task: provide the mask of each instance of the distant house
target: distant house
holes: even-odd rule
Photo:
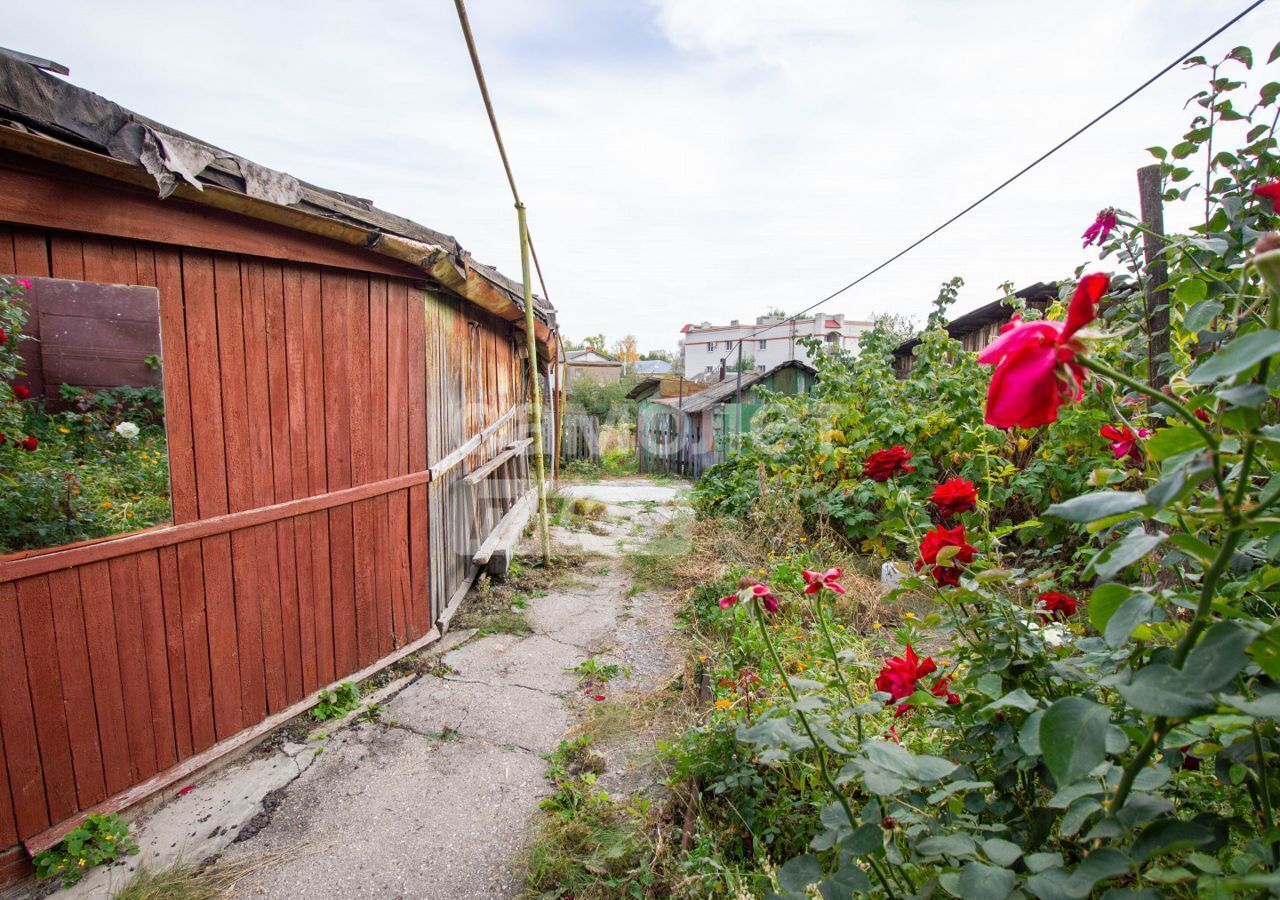
[[[622,363],[602,351],[592,348],[566,351],[564,365],[566,372],[562,383],[570,388],[575,382],[585,379],[601,384],[615,384],[619,382],[623,367]]]
[[[981,351],[998,336],[1000,328],[1012,318],[1014,310],[1001,299],[987,304],[956,318],[946,325],[946,330],[951,337],[961,342],[963,349],[973,352]],[[1027,307],[1042,312],[1058,298],[1058,289],[1056,283],[1037,283],[1012,294],[1025,301]],[[912,371],[915,361],[915,349],[922,341],[917,337],[903,343],[894,350],[894,369],[899,378],[903,378]]]
[[[753,418],[762,406],[760,388],[791,394],[809,393],[816,380],[816,371],[805,363],[791,359],[763,372],[735,374],[709,386],[701,385],[698,393],[667,394],[672,385],[669,380],[659,381],[657,391],[648,379],[633,389],[632,394],[648,394],[640,402],[637,417],[638,464],[640,472],[669,472],[696,478],[709,466],[724,460],[732,450],[736,437],[750,431]],[[684,381],[683,388],[688,389],[691,383]]]
[[[631,372],[638,375],[663,375],[672,373],[674,369],[673,365],[669,361],[658,359],[646,359],[636,361],[630,368]]]
[[[732,368],[738,360],[738,342],[742,341],[741,355],[744,361],[751,359],[756,372],[765,372],[791,360],[808,362],[811,356],[800,341],[805,338],[816,338],[830,347],[837,347],[857,352],[860,335],[874,327],[872,322],[847,320],[843,314],[825,315],[819,314],[808,318],[792,319],[780,316],[760,316],[751,324],[741,324],[737,319],[726,325],[713,325],[707,321],[699,325],[687,324],[682,330],[684,373],[690,379],[714,382],[719,380],[723,359],[727,368]]]

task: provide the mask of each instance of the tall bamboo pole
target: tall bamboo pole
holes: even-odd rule
[[[537,492],[540,539],[544,565],[550,565],[549,525],[546,498],[543,432],[542,427],[542,396],[538,371],[534,307],[531,284],[529,239],[524,204],[516,203],[520,237],[525,325],[531,383],[532,403],[532,421],[536,466],[536,488]]]

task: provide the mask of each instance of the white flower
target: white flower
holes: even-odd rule
[[[114,429],[117,434],[126,439],[133,440],[139,436],[140,430],[138,426],[134,423],[125,421],[116,425]]]
[[[1070,642],[1071,636],[1066,626],[1057,623],[1045,625],[1037,622],[1028,621],[1027,624],[1030,630],[1040,638],[1046,647],[1057,647]]]

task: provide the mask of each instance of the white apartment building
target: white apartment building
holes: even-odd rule
[[[872,322],[847,320],[843,314],[826,315],[820,313],[808,318],[792,319],[770,316],[757,317],[754,323],[743,324],[734,319],[729,325],[689,324],[682,329],[682,348],[685,377],[696,380],[719,380],[721,359],[726,358],[726,368],[731,368],[737,359],[737,341],[743,338],[742,356],[753,359],[757,371],[765,371],[790,360],[809,361],[809,354],[798,340],[805,337],[816,337],[830,346],[837,346],[857,353],[860,335],[874,327]]]

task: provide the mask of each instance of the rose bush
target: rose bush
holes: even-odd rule
[[[934,331],[926,335],[912,377],[894,383],[874,333],[859,359],[822,357],[823,382],[812,398],[778,398],[737,463],[726,463],[698,493],[704,513],[730,512],[756,476],[793,490],[816,528],[829,520],[861,547],[879,537],[893,554],[918,560],[896,592],[928,592],[938,611],[900,631],[903,650],[869,669],[832,634],[817,559],[797,579],[771,570],[769,592],[784,617],[803,602],[819,658],[802,667],[780,646],[787,629],[753,600],[720,611],[742,629],[754,622],[765,684],[779,683],[778,704],[751,707],[736,727],[731,777],[722,772],[718,787],[737,798],[744,785],[767,785],[803,798],[812,814],[788,837],[751,829],[781,866],[769,880],[775,897],[921,896],[1078,898],[1276,896],[1280,888],[1280,451],[1280,240],[1258,236],[1277,225],[1276,82],[1265,84],[1252,108],[1235,105],[1243,83],[1223,74],[1253,66],[1246,47],[1211,68],[1209,87],[1191,99],[1203,112],[1171,152],[1156,147],[1172,201],[1189,199],[1192,157],[1204,156],[1204,223],[1169,240],[1170,350],[1153,357],[1145,331],[1144,285],[1155,286],[1137,247],[1143,227],[1122,210],[1108,208],[1084,234],[1120,271],[1066,279],[1068,302],[1043,320],[1016,319],[977,360]],[[1058,495],[1038,493],[1028,474],[1038,453],[1068,445],[1079,466],[1045,474]],[[910,450],[915,473],[882,466],[862,467],[875,450]],[[1245,139],[1235,150],[1208,152],[1216,128],[1221,149],[1233,126]],[[919,651],[926,639],[947,647],[947,665]],[[928,402],[922,367],[945,402]],[[974,483],[971,504],[953,478]]]

